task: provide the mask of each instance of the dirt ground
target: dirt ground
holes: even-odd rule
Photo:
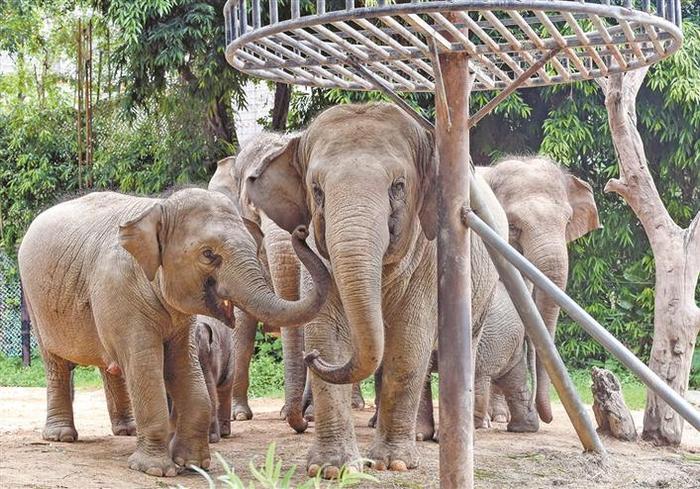
[[[519,435],[505,432],[505,425],[478,431],[476,438],[476,481],[479,488],[547,488],[551,487],[590,488],[700,488],[700,434],[687,426],[682,447],[678,450],[658,449],[644,443],[626,443],[604,439],[609,455],[606,460],[582,454],[575,434],[561,406],[555,403],[555,421],[549,425],[543,425],[539,433]],[[198,474],[189,473],[170,479],[154,478],[128,469],[125,462],[135,446],[135,439],[111,436],[103,391],[77,391],[75,404],[76,422],[80,440],[74,444],[44,442],[40,435],[45,416],[45,390],[41,388],[0,388],[0,488],[160,488],[181,485],[193,489],[207,486]],[[211,447],[212,453],[218,451],[248,479],[248,460],[262,463],[268,443],[275,440],[286,468],[294,464],[304,468],[306,452],[313,438],[313,426],[303,435],[296,434],[277,416],[282,403],[279,399],[262,399],[251,402],[256,417],[251,422],[233,422],[233,436]],[[381,487],[409,488],[438,487],[438,444],[431,442],[419,443],[421,462],[419,469],[402,473],[372,471],[381,480]],[[373,432],[366,424],[372,409],[355,412],[356,428],[361,450],[369,445]],[[221,468],[214,462],[211,475],[221,475]],[[635,422],[641,427],[642,412],[635,412]]]

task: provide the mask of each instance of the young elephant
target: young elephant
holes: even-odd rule
[[[73,420],[70,372],[76,364],[93,365],[123,374],[125,383],[110,404],[112,419],[127,412],[130,397],[137,426],[137,449],[129,458],[129,467],[156,476],[172,476],[186,463],[206,467],[210,464],[207,435],[209,423],[210,403],[196,355],[191,354],[192,315],[206,313],[230,324],[234,304],[270,322],[298,325],[312,319],[326,299],[329,277],[321,261],[304,245],[305,229],[295,231],[294,247],[316,282],[312,292],[296,304],[280,299],[268,288],[256,258],[256,244],[226,196],[199,189],[177,191],[165,199],[135,197],[108,192],[92,194],[54,206],[37,217],[30,226],[19,249],[19,267],[30,317],[35,327],[46,369],[48,413],[43,438],[56,441],[75,441],[78,437]],[[169,431],[166,390],[178,411],[175,433],[168,447]]]
[[[215,318],[204,316],[197,316],[195,327],[195,340],[197,347],[198,357],[212,406],[211,419],[209,430],[209,443],[217,443],[221,437],[226,437],[230,435],[231,407],[234,367],[233,360],[233,341],[231,329]]]
[[[437,321],[436,220],[435,166],[432,137],[398,107],[388,104],[339,105],[322,112],[305,132],[294,136],[263,156],[243,184],[252,203],[283,229],[289,230],[301,224],[312,223],[315,247],[330,263],[333,279],[327,303],[303,331],[314,399],[315,439],[307,460],[309,474],[333,478],[344,464],[357,464],[360,460],[351,411],[352,384],[363,380],[383,364],[384,377],[378,426],[368,457],[379,468],[402,470],[418,466],[414,429],[418,403],[434,339]],[[475,317],[486,311],[498,278],[482,242],[472,234],[473,309]],[[500,206],[482,178],[476,181],[501,225],[500,234],[507,235],[507,222]]]

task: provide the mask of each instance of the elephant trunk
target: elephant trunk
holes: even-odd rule
[[[565,240],[541,240],[532,246],[524,245],[525,256],[551,280],[564,291],[565,291],[568,273],[568,254]],[[553,420],[549,392],[551,382],[542,362],[537,357],[536,364],[536,407],[542,422],[549,423]],[[553,340],[554,338],[559,312],[559,307],[554,300],[540,290],[535,287],[534,294],[535,303]]]
[[[309,272],[314,284],[309,294],[297,301],[285,300],[276,295],[265,278],[253,247],[250,253],[243,253],[239,244],[238,249],[231,252],[231,256],[236,257],[219,274],[216,290],[219,297],[230,300],[237,306],[259,320],[271,326],[289,327],[294,326],[302,326],[311,320],[318,312],[325,302],[330,285],[330,276],[322,261],[304,242],[309,233],[305,227],[299,226],[292,235],[292,246],[300,260]],[[254,246],[251,241],[250,246]]]
[[[382,298],[381,284],[383,257],[389,244],[388,218],[390,211],[386,194],[379,189],[375,192],[357,188],[347,188],[329,191],[326,206],[326,242],[338,290],[349,325],[352,343],[352,355],[344,365],[332,365],[321,359],[316,351],[309,353],[306,360],[310,368],[324,381],[336,384],[356,383],[373,374],[381,363],[384,344],[384,328],[381,302]]]

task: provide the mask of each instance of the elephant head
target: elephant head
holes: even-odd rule
[[[311,223],[318,251],[330,261],[338,291],[352,332],[352,355],[344,365],[330,365],[313,353],[307,356],[308,365],[325,381],[335,383],[354,383],[374,373],[382,360],[384,341],[382,302],[382,273],[385,266],[399,262],[424,234],[429,239],[435,238],[434,205],[434,167],[431,136],[398,108],[390,104],[338,105],[320,114],[305,132],[290,136],[269,135],[268,148],[261,152],[257,165],[247,176],[244,184],[248,198],[280,227],[289,231],[297,226]]]
[[[561,288],[566,289],[568,271],[568,260],[567,243],[585,235],[592,230],[601,228],[591,186],[582,180],[566,172],[557,164],[543,157],[526,158],[508,158],[489,168],[478,168],[488,182],[506,212],[509,224],[509,242]],[[538,412],[543,421],[550,422],[552,418],[549,396],[550,382],[542,364],[537,361],[537,387],[536,400]],[[533,297],[550,334],[554,337],[559,310],[554,301],[536,288]]]
[[[257,245],[228,198],[218,192],[192,188],[176,192],[167,198],[156,202],[137,217],[119,226],[120,243],[136,260],[150,282],[154,281],[166,303],[175,310],[188,315],[202,314],[215,317],[231,325],[234,304],[265,322],[287,326],[301,325],[313,318],[323,304],[327,295],[330,277],[322,262],[305,244],[306,231],[303,227],[294,230],[293,244],[295,251],[312,276],[315,284],[313,292],[300,301],[292,302],[278,298],[266,283],[257,258]]]

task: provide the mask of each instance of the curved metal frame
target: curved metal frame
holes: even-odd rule
[[[287,83],[353,90],[371,90],[372,86],[352,71],[351,65],[360,63],[383,78],[390,88],[401,91],[434,91],[429,51],[422,39],[436,38],[440,53],[468,52],[476,76],[473,90],[503,89],[535,62],[540,53],[560,49],[556,57],[522,83],[522,87],[529,87],[584,80],[641,67],[659,61],[676,51],[681,45],[680,15],[667,16],[668,20],[649,13],[621,6],[562,0],[551,1],[483,0],[431,1],[346,9],[298,17],[298,4],[292,19],[280,21],[274,16],[268,25],[261,25],[259,0],[253,0],[253,9],[248,14],[245,0],[228,0],[225,9],[227,40],[226,58],[233,66],[252,75]],[[478,35],[459,37],[459,26],[447,21],[443,13],[456,13],[464,25]],[[479,13],[485,20],[473,20],[467,13]],[[579,21],[590,21],[591,29],[584,29]],[[502,12],[511,17],[499,18],[492,12]],[[521,17],[522,12],[533,13],[529,18]],[[533,28],[542,27],[542,37]],[[669,0],[666,5],[675,5],[677,0]],[[380,25],[370,24],[369,20],[378,20]],[[455,36],[455,43],[445,38]],[[669,7],[665,12],[676,12]],[[247,21],[252,16],[252,27]],[[562,33],[564,27],[571,32]]]

